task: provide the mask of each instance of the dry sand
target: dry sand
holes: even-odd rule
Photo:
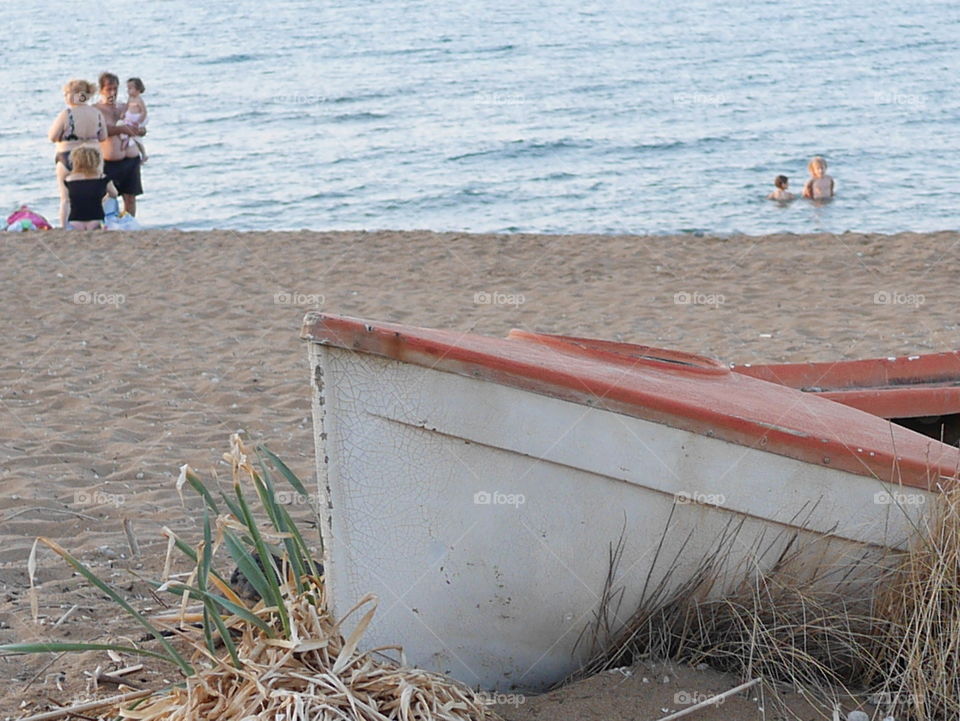
[[[434,234],[429,232],[323,233],[145,232],[131,235],[57,232],[3,235],[0,280],[2,352],[0,384],[0,642],[59,638],[92,639],[131,633],[130,626],[100,595],[89,590],[47,553],[40,553],[41,627],[32,624],[25,595],[27,554],[38,533],[55,538],[128,591],[137,604],[157,607],[128,569],[157,573],[161,560],[160,524],[195,534],[195,514],[182,508],[173,487],[179,464],[186,462],[209,473],[237,428],[267,443],[303,478],[313,478],[313,455],[305,346],[298,339],[299,320],[309,307],[370,318],[501,335],[512,327],[602,337],[682,349],[739,362],[821,360],[938,351],[960,347],[956,281],[960,235],[951,232],[889,236],[831,235],[710,238]],[[665,704],[634,677],[593,679],[507,711],[515,719],[657,718]],[[85,671],[92,671],[102,657],[0,659],[0,716],[24,714],[87,695]],[[698,683],[695,670],[681,669],[671,693],[736,686],[733,676]],[[130,559],[121,523],[130,518],[143,548],[140,559]],[[697,715],[697,719],[732,718],[733,705],[726,710]],[[49,627],[76,603],[78,608],[55,629]],[[754,718],[741,708],[736,718]]]

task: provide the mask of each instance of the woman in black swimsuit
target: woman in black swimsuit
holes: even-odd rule
[[[75,79],[68,82],[63,89],[67,107],[58,114],[51,127],[48,136],[50,141],[56,143],[56,174],[60,199],[60,211],[59,216],[61,228],[66,228],[70,211],[69,204],[69,194],[63,180],[70,171],[70,152],[76,148],[85,146],[97,148],[100,141],[106,140],[107,134],[106,123],[99,109],[86,105],[97,89],[94,85],[84,80]]]
[[[114,185],[103,173],[103,158],[98,148],[80,147],[71,151],[70,158],[73,170],[65,176],[65,184],[68,190],[70,206],[69,228],[80,230],[96,230],[102,228],[104,219],[103,200],[106,195],[117,198],[117,191]]]

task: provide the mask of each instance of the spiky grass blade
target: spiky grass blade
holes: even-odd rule
[[[292,543],[294,547],[294,552],[301,560],[304,567],[304,571],[311,576],[316,577],[320,575],[319,570],[311,552],[297,526],[291,518],[289,514],[283,506],[279,506],[278,509],[287,533],[290,535]]]
[[[91,583],[106,594],[155,638],[169,655],[171,660],[178,666],[185,675],[190,676],[194,674],[195,670],[187,661],[147,619],[137,611],[110,586],[99,578],[85,565],[54,541],[45,537],[41,537],[38,539],[67,561],[71,566]]]
[[[254,557],[233,531],[225,528],[222,531],[226,548],[239,571],[249,582],[257,593],[265,602],[269,603],[271,599],[268,582],[263,570]]]
[[[224,610],[248,623],[257,627],[265,634],[270,637],[276,637],[276,632],[272,627],[247,608],[229,599],[189,585],[177,583],[170,583],[166,590],[177,594],[186,593],[191,597],[202,602],[208,600],[212,603],[221,606]]]
[[[285,463],[265,446],[261,444],[256,447],[257,452],[262,454],[267,457],[274,466],[298,493],[305,498],[310,498],[305,487],[301,481]]]
[[[302,559],[305,572],[312,576],[320,575],[309,548],[299,530],[284,507],[278,504],[277,507],[284,531],[292,536],[292,541],[296,548],[296,555]],[[310,497],[301,481],[285,463],[264,445],[258,445],[256,449],[261,466],[265,469],[265,481],[269,478],[264,457],[274,466],[301,497],[306,499]],[[319,538],[320,552],[323,553],[322,538]],[[316,509],[311,505],[312,510],[316,513]]]
[[[224,645],[227,649],[233,663],[234,667],[238,668],[242,665],[238,656],[236,646],[224,622],[209,596],[205,595],[203,598],[205,623],[213,622]],[[210,651],[214,654],[215,647],[210,643]]]
[[[302,589],[302,578],[305,573],[303,562],[294,539],[290,537],[280,506],[276,502],[276,494],[268,470],[264,464],[260,462],[261,474],[251,473],[251,478],[261,502],[276,531],[284,536],[283,542],[286,552],[286,556],[294,575],[295,587],[298,591]]]
[[[322,580],[317,573],[306,573],[294,583],[287,571],[299,559],[305,571],[314,570],[310,551],[284,507],[278,503],[273,482],[281,479],[265,463],[260,478],[247,461],[248,453],[237,437],[228,458],[233,464],[236,498],[224,497],[234,515],[220,514],[213,525],[214,504],[206,497],[202,541],[193,548],[165,527],[168,544],[160,590],[181,596],[184,605],[154,620],[158,627],[170,625],[181,641],[192,646],[197,671],[183,683],[169,686],[148,699],[122,704],[116,720],[189,721],[213,716],[224,721],[245,721],[251,718],[349,718],[367,721],[421,718],[425,721],[491,721],[497,718],[472,691],[444,677],[401,665],[378,654],[391,646],[359,652],[360,639],[372,621],[377,599],[369,595],[339,621],[330,613]],[[216,571],[215,562],[222,543],[263,601],[252,609],[246,606]],[[110,644],[46,643],[3,647],[0,652],[98,651],[111,649],[174,661],[168,654]],[[259,525],[239,486],[248,474],[273,528]],[[194,567],[185,583],[176,581],[171,566],[173,548],[179,549]],[[133,610],[98,580],[71,563],[89,581],[127,611]],[[345,639],[342,622],[355,616],[361,616]],[[202,608],[185,609],[189,599],[200,600]],[[201,631],[185,625],[201,621],[210,629]],[[217,653],[212,653],[212,639],[217,642]],[[184,473],[184,485],[191,479]]]
[[[246,527],[253,539],[255,548],[265,571],[263,575],[266,586],[266,593],[261,595],[263,599],[276,607],[283,629],[285,638],[290,632],[290,622],[284,605],[279,581],[280,571],[274,567],[273,557],[264,540],[257,524],[242,493],[239,483],[235,483],[235,493],[238,505],[242,513],[241,520]]]
[[[216,515],[220,514],[219,508],[210,492],[199,478],[189,468],[185,473],[186,480],[191,486],[203,499],[211,511]]]
[[[206,590],[212,556],[212,535],[209,514],[205,508],[203,530],[204,538],[202,550],[197,567],[197,585],[202,590]],[[208,602],[204,598],[204,611],[203,632],[207,647],[211,654],[215,653],[215,648],[210,621],[211,615]]]

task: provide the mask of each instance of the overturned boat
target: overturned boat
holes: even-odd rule
[[[365,636],[369,648],[400,642],[409,661],[487,689],[541,689],[559,681],[586,660],[583,632],[603,609],[614,543],[621,552],[615,583],[625,591],[619,603],[626,617],[650,591],[682,583],[724,539],[731,545],[719,574],[735,582],[746,569],[770,567],[801,537],[826,538],[831,564],[905,544],[931,504],[932,496],[957,476],[958,450],[848,405],[738,372],[717,361],[685,353],[515,331],[502,339],[310,312],[301,333],[309,343],[326,582],[334,613],[344,612],[369,591],[380,595],[381,609]]]

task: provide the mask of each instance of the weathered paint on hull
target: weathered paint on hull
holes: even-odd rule
[[[837,562],[869,545],[901,545],[932,497],[926,490],[894,487],[875,478],[815,464],[625,414],[330,344],[311,343],[319,483],[323,501],[326,576],[335,612],[343,612],[368,591],[378,594],[382,605],[365,639],[366,647],[402,643],[409,661],[485,688],[541,689],[576,669],[587,650],[575,642],[597,610],[609,564],[609,550],[623,532],[625,546],[618,583],[628,590],[620,609],[624,617],[670,571],[670,583],[681,583],[714,548],[731,523],[742,524],[727,570],[731,581],[749,564],[771,565],[796,530],[833,533]],[[909,505],[886,502],[909,491]]]

